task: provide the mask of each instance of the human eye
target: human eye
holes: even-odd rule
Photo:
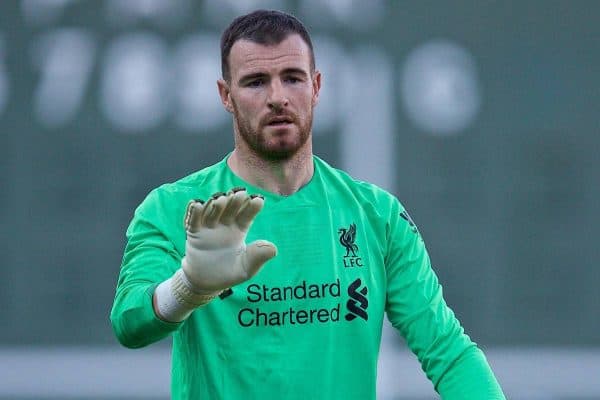
[[[287,82],[292,83],[298,83],[302,81],[302,79],[300,77],[296,76],[288,76],[286,79]]]
[[[263,85],[264,84],[264,80],[261,78],[256,78],[258,79],[253,79],[247,82],[246,85],[247,87],[256,88],[257,88]]]

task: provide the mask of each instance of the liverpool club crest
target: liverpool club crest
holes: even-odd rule
[[[345,248],[346,252],[345,256],[343,258],[345,267],[362,267],[362,259],[358,255],[359,247],[355,244],[356,234],[356,224],[352,223],[348,228],[340,228],[338,231],[339,235],[339,241],[341,245]]]

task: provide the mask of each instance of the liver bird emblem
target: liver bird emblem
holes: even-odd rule
[[[339,240],[342,245],[346,248],[346,253],[345,257],[353,256],[351,257],[357,257],[356,253],[358,250],[358,246],[354,243],[356,236],[356,224],[351,224],[348,229],[344,228],[340,228],[338,232],[340,235]]]

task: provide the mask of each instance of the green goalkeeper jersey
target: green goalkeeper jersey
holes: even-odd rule
[[[134,348],[145,346],[171,334],[173,338],[172,373],[172,399],[341,399],[375,399],[377,364],[384,312],[418,358],[427,376],[444,399],[505,399],[482,352],[469,338],[443,299],[441,287],[433,271],[420,233],[396,197],[373,185],[355,180],[314,156],[314,175],[309,183],[291,196],[280,196],[251,185],[237,177],[228,167],[226,159],[176,182],[164,185],[151,192],[137,209],[127,232],[127,241],[111,317],[116,336],[123,345]],[[260,239],[273,241],[279,252],[251,279],[226,291],[205,306],[197,309],[182,323],[163,322],[153,311],[152,298],[155,287],[176,272],[184,255],[186,235],[182,224],[187,202],[192,199],[208,199],[214,192],[225,192],[234,187],[245,187],[249,193],[263,194],[266,203],[248,232],[248,242]]]

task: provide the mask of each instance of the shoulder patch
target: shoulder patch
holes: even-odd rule
[[[418,234],[419,234],[418,228],[406,210],[405,210],[400,213],[400,217],[401,217],[408,222],[411,229],[413,233]]]

